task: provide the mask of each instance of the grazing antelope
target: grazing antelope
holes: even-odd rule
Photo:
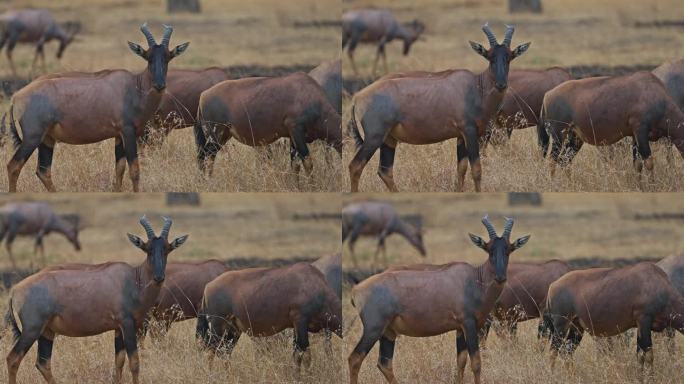
[[[211,67],[206,69],[196,70],[186,69],[172,70],[168,71],[166,82],[166,90],[163,95],[158,110],[148,124],[143,142],[145,142],[152,130],[161,133],[164,139],[172,129],[184,128],[195,124],[195,119],[201,93],[216,84],[230,78],[224,69],[216,67]]]
[[[303,361],[307,367],[311,360],[309,348],[308,333],[329,330],[335,332],[341,339],[341,305],[340,300],[326,282],[322,273],[315,267],[307,263],[299,263],[278,268],[252,268],[226,272],[206,285],[197,324],[197,335],[212,352],[216,353],[220,347],[225,346],[229,355],[242,333],[247,333],[251,336],[258,337],[274,335],[288,328],[294,328],[295,347],[294,360],[299,370]]]
[[[348,11],[342,15],[343,38],[342,45],[343,50],[348,45],[347,50],[355,76],[359,75],[354,60],[354,52],[358,43],[377,43],[378,45],[375,59],[371,75],[375,75],[379,58],[382,57],[385,73],[389,72],[386,58],[385,45],[395,39],[404,40],[403,54],[408,55],[411,46],[421,35],[425,29],[425,25],[417,19],[409,23],[400,24],[390,10],[384,9],[367,8]]]
[[[120,191],[127,161],[134,192],[138,192],[140,175],[136,139],[143,134],[146,123],[157,110],[166,86],[166,75],[169,61],[183,53],[190,43],[182,44],[170,50],[169,43],[173,28],[166,26],[162,40],[158,45],[145,23],[140,29],[147,38],[148,50],[132,42],[128,43],[131,50],[148,62],[147,68],[137,75],[125,70],[106,70],[94,73],[75,72],[42,76],[13,95],[9,111],[10,123],[10,132],[15,142],[16,152],[7,165],[10,192],[15,192],[20,171],[33,152],[38,148],[38,161],[37,176],[49,191],[55,191],[50,172],[54,148],[57,142],[78,145],[95,143],[115,137],[116,178],[113,190]],[[23,134],[23,141],[19,136],[15,122],[15,114]]]
[[[342,112],[342,81],[341,60],[338,59],[324,62],[310,71],[309,76],[313,78],[323,89],[329,101],[340,116]]]
[[[61,58],[67,46],[74,41],[75,35],[79,32],[78,28],[66,31],[56,22],[51,12],[46,9],[22,9],[20,10],[10,10],[0,15],[0,22],[2,30],[0,37],[0,51],[7,42],[6,54],[10,65],[13,76],[16,76],[16,70],[12,58],[12,52],[17,43],[27,43],[36,44],[36,50],[31,70],[32,72],[40,56],[42,62],[43,72],[46,72],[45,65],[44,44],[52,40],[59,40],[59,47],[56,54],[57,60]]]
[[[385,267],[387,263],[385,240],[388,236],[394,233],[400,234],[419,252],[422,257],[426,257],[426,250],[423,241],[423,232],[421,226],[415,226],[402,220],[391,203],[370,201],[350,204],[342,208],[342,224],[343,230],[342,241],[349,239],[349,248],[351,252],[354,268],[358,266],[354,251],[354,247],[359,236],[377,236],[378,243],[374,257],[374,267],[378,264],[378,253],[382,252]]]
[[[9,203],[0,208],[0,243],[6,235],[6,247],[12,266],[16,271],[16,264],[11,251],[12,244],[17,235],[24,236],[35,236],[35,252],[40,251],[44,263],[45,261],[43,237],[52,232],[60,233],[66,237],[68,241],[72,243],[76,251],[80,251],[81,245],[78,238],[79,230],[79,217],[75,215],[57,215],[47,202],[18,202],[16,203]]]
[[[348,358],[351,384],[357,383],[361,364],[376,342],[380,340],[380,351],[378,367],[389,383],[396,383],[392,366],[395,340],[398,335],[417,337],[436,336],[453,330],[457,331],[458,382],[463,382],[465,366],[469,355],[476,384],[480,383],[481,364],[478,341],[478,332],[483,326],[497,299],[503,290],[507,279],[507,267],[510,254],[524,245],[529,239],[529,234],[510,243],[513,220],[507,218],[502,235],[498,237],[493,226],[486,216],[481,220],[489,233],[489,242],[474,234],[469,234],[471,241],[488,253],[488,260],[477,268],[459,261],[429,268],[422,266],[391,270],[372,276],[354,287],[352,291],[352,303],[358,310],[363,326],[363,335]]]
[[[457,155],[458,159],[458,190],[462,191],[469,160],[476,191],[480,191],[481,170],[479,154],[479,138],[484,135],[488,123],[497,111],[506,93],[508,73],[510,62],[524,53],[531,43],[522,44],[511,51],[510,45],[515,28],[508,26],[503,42],[499,44],[489,26],[485,24],[482,28],[490,43],[490,48],[486,49],[478,43],[470,42],[472,49],[489,61],[489,68],[478,75],[466,70],[451,70],[421,76],[380,79],[357,93],[353,98],[349,129],[356,142],[356,153],[349,165],[352,192],[357,192],[360,178],[365,166],[378,148],[380,148],[380,163],[378,174],[390,191],[398,191],[392,175],[396,145],[401,142],[417,145],[431,144],[454,138],[458,139]],[[360,136],[359,126],[364,130],[365,139]]]
[[[134,234],[127,234],[131,243],[147,254],[146,260],[136,267],[120,262],[112,262],[96,265],[64,265],[45,269],[25,279],[13,287],[10,293],[9,307],[6,318],[14,334],[15,343],[7,357],[8,383],[15,384],[18,370],[22,359],[37,339],[38,343],[37,368],[48,383],[55,383],[50,363],[54,338],[58,335],[73,337],[84,337],[97,335],[109,331],[115,331],[115,362],[114,383],[120,383],[126,356],[129,360],[129,366],[134,384],[138,384],[139,368],[136,333],[142,325],[147,313],[157,300],[163,285],[168,254],[182,245],[188,236],[184,235],[169,242],[168,237],[172,221],[166,218],[160,235],[156,236],[148,220],[144,216],[139,220],[147,234],[147,242]]]
[[[284,76],[271,78],[259,77],[223,81],[203,92],[200,97],[195,132],[200,169],[211,174],[217,153],[231,137],[246,145],[253,146],[261,146],[269,144],[282,137],[289,138],[293,149],[302,160],[306,171],[311,174],[313,167],[307,144],[317,140],[323,140],[341,154],[341,133],[340,116],[327,99],[326,94],[313,78],[304,73],[299,72]]]
[[[633,153],[635,169],[640,173],[644,165],[648,171],[653,171],[653,161],[649,141],[655,141],[663,137],[668,137],[684,156],[684,114],[668,93],[661,81],[650,72],[643,71],[624,76],[610,77],[596,77],[564,82],[547,93],[544,97],[540,119],[539,140],[543,156],[548,151],[549,135],[553,140],[551,151],[552,163],[550,172],[554,175],[556,163],[567,166],[585,143],[600,146],[613,144],[625,137],[632,137],[634,141]]]
[[[670,95],[681,109],[684,109],[684,59],[669,61],[656,68],[652,72],[665,86]]]
[[[665,258],[655,264],[666,273],[671,283],[680,294],[684,296],[684,254],[677,255],[672,255]],[[675,340],[674,342],[675,330],[669,326],[665,331],[668,338],[668,348],[671,355],[675,355]]]
[[[581,341],[585,331],[594,336],[607,337],[620,334],[637,326],[637,357],[643,376],[644,365],[651,369],[653,362],[651,331],[660,332],[669,326],[684,333],[684,299],[669,281],[665,272],[653,263],[644,262],[621,268],[595,268],[569,272],[550,285],[544,317],[553,324],[552,349],[552,364],[558,353],[572,354]]]
[[[148,329],[149,321],[153,319],[161,323],[160,333],[164,334],[168,331],[173,322],[196,318],[198,313],[205,287],[207,283],[230,269],[222,262],[214,259],[197,262],[171,262],[166,265],[166,279],[159,296],[158,302],[151,311],[143,329],[143,336]]]

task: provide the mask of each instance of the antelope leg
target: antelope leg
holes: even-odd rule
[[[48,191],[49,192],[56,192],[56,189],[52,181],[51,174],[51,168],[54,151],[55,142],[51,139],[45,138],[38,147],[38,164],[36,174]]]
[[[391,192],[399,192],[393,179],[393,166],[395,154],[396,146],[396,141],[393,146],[383,143],[380,149],[380,161],[378,170],[378,174],[389,190]]]
[[[133,187],[133,192],[139,192],[139,188],[140,172],[138,155],[137,150],[137,142],[136,131],[133,126],[126,126],[123,130],[123,144],[125,155],[129,169],[129,174]]]
[[[117,384],[121,382],[123,368],[125,363],[126,354],[125,353],[124,339],[120,330],[116,330],[114,343],[115,349],[115,368],[113,376],[113,383]]]
[[[134,320],[130,318],[124,320],[122,326],[123,330],[122,335],[124,345],[129,362],[129,367],[132,377],[133,384],[139,384],[139,375],[140,365],[137,344],[137,333]]]
[[[115,175],[114,186],[113,190],[116,192],[120,192],[122,189],[123,178],[125,171],[126,165],[125,152],[124,148],[123,141],[120,136],[115,139]]]
[[[457,377],[457,383],[459,384],[464,383],[465,369],[467,362],[468,357],[467,350],[467,346],[465,337],[464,333],[460,332],[457,335],[456,343],[457,357],[457,370],[458,368]]]
[[[393,372],[392,362],[394,350],[395,342],[395,338],[389,338],[388,335],[383,335],[380,340],[380,348],[378,361],[377,366],[387,380],[391,384],[396,384],[397,381]]]
[[[36,367],[40,372],[48,384],[54,384],[56,383],[51,371],[51,359],[53,344],[53,339],[41,335],[38,340],[38,355],[36,363]]]
[[[465,142],[468,153],[468,158],[471,169],[471,175],[475,185],[475,192],[481,192],[481,166],[479,150],[479,139],[476,126],[471,126],[466,127],[464,134],[465,136]]]

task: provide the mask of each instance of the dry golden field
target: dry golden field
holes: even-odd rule
[[[241,1],[229,0],[203,0],[201,14],[167,14],[164,0],[144,1],[110,0],[29,0],[2,4],[0,10],[25,6],[46,7],[52,10],[59,21],[78,20],[84,25],[79,40],[68,47],[60,63],[53,57],[57,45],[53,42],[46,46],[46,59],[49,72],[78,71],[96,71],[109,68],[124,68],[134,71],[143,71],[145,63],[128,49],[126,41],[143,42],[145,38],[138,29],[145,20],[159,39],[162,23],[174,26],[171,44],[191,43],[186,53],[170,64],[170,68],[202,68],[212,66],[227,67],[241,65],[270,67],[277,66],[314,66],[323,61],[338,58],[341,38],[338,27],[295,27],[296,23],[339,19],[341,4],[336,0],[316,1],[310,0],[298,1],[296,5],[272,0]],[[195,159],[196,150],[191,127],[172,133],[161,149],[145,153],[142,159],[141,186],[143,191],[309,191],[338,191],[341,187],[341,167],[337,155],[329,164],[324,161],[324,146],[318,142],[313,145],[314,173],[298,187],[289,165],[289,149],[285,146],[275,148],[271,159],[263,151],[234,142],[229,143],[219,155],[213,178],[205,180],[199,172]],[[114,177],[114,140],[109,140],[96,144],[83,146],[57,145],[52,170],[54,183],[59,191],[111,191]],[[19,191],[40,192],[45,189],[35,175],[37,154],[23,168],[18,185]],[[33,47],[19,45],[13,53],[19,75],[27,76],[33,57]],[[13,153],[9,145],[0,149],[1,176],[0,190],[7,190],[6,164]],[[0,64],[0,74],[10,75],[4,52]],[[9,99],[0,103],[0,113],[7,111]],[[124,190],[132,190],[127,173],[124,179]]]
[[[97,263],[112,260],[121,260],[134,264],[142,263],[145,255],[127,242],[126,231],[144,236],[144,231],[138,223],[139,215],[146,213],[156,231],[160,230],[162,214],[174,219],[171,237],[187,233],[191,236],[184,246],[169,256],[169,260],[197,260],[216,258],[229,261],[241,258],[266,263],[275,259],[314,259],[340,250],[340,225],[338,220],[293,220],[294,215],[340,212],[339,197],[331,194],[202,194],[200,207],[167,207],[164,203],[164,194],[77,194],[0,196],[0,201],[41,199],[49,200],[58,213],[80,213],[88,226],[80,235],[83,251],[75,252],[69,243],[58,234],[46,236],[45,246],[48,263],[76,262]],[[291,357],[292,349],[291,337],[283,335],[260,339],[241,338],[230,360],[215,360],[213,368],[209,367],[207,357],[197,349],[194,338],[195,322],[190,320],[173,326],[170,334],[160,340],[146,340],[141,359],[141,378],[143,383],[240,383],[295,382],[297,378]],[[110,383],[114,364],[113,334],[109,332],[100,336],[85,338],[58,337],[55,343],[52,364],[54,376],[60,383]],[[343,342],[335,337],[332,342],[333,355],[328,357],[324,351],[324,338],[320,335],[311,335],[312,367],[301,374],[300,381],[310,383],[339,382],[343,365]],[[33,241],[27,238],[18,238],[13,245],[22,270],[41,262],[33,254]],[[20,383],[40,383],[43,379],[34,367],[36,352],[35,346],[24,360],[19,371]],[[0,340],[0,353],[4,357],[11,349],[11,337],[6,333]],[[6,252],[2,247],[0,269],[9,268]],[[1,313],[6,311],[7,293],[2,291],[0,299]],[[4,365],[0,371],[0,382],[6,382],[6,369]],[[130,374],[126,365],[123,381],[130,383]]]
[[[464,194],[426,193],[392,195],[364,194],[345,197],[343,204],[364,199],[392,200],[400,214],[421,213],[424,217],[426,259],[421,259],[417,252],[399,235],[390,236],[387,241],[389,265],[400,265],[424,262],[436,264],[462,260],[477,266],[486,260],[486,254],[470,242],[467,232],[485,236],[487,232],[479,220],[488,213],[498,232],[502,230],[503,216],[514,217],[513,239],[529,233],[533,235],[526,246],[512,254],[510,261],[541,261],[556,258],[578,263],[608,263],[617,259],[656,259],[684,251],[682,220],[634,219],[640,217],[684,212],[684,196],[680,194],[657,193],[649,194],[596,194],[564,193],[542,194],[543,204],[539,207],[508,207],[506,194]],[[628,343],[618,344],[613,351],[603,349],[604,343],[586,335],[574,357],[574,367],[565,368],[560,363],[553,372],[548,361],[548,353],[538,353],[536,340],[537,322],[533,320],[521,324],[515,341],[491,332],[483,353],[483,381],[490,383],[637,383],[637,369],[635,336]],[[393,365],[398,382],[443,383],[454,382],[456,373],[455,333],[451,332],[440,336],[427,338],[401,337],[397,339]],[[684,337],[677,335],[678,355],[669,356],[661,337],[656,337],[654,345],[655,357],[655,383],[680,383],[684,362],[680,357],[683,351]],[[346,355],[350,353],[361,336],[362,327],[356,311],[348,300],[350,291],[346,289],[343,304],[343,315],[348,328],[345,333]],[[378,351],[377,345],[365,359],[361,370],[360,383],[382,383],[385,379],[376,367]],[[361,238],[355,248],[363,269],[369,270],[375,244],[373,240]],[[347,273],[352,272],[347,245],[343,248]],[[473,383],[473,377],[469,366],[466,370],[466,383]]]
[[[359,6],[382,6],[392,9],[400,20],[409,21],[418,18],[426,23],[425,41],[415,42],[408,56],[401,56],[401,42],[390,43],[387,52],[390,72],[414,70],[439,71],[452,68],[466,68],[478,73],[486,69],[486,62],[469,48],[468,41],[487,41],[480,27],[488,20],[499,40],[503,37],[504,23],[516,26],[513,46],[531,40],[532,44],[527,53],[512,63],[511,68],[544,68],[554,66],[643,66],[654,68],[667,60],[682,58],[684,54],[684,38],[681,27],[636,27],[637,23],[681,20],[684,16],[684,9],[678,0],[631,1],[605,0],[596,1],[584,0],[573,1],[555,0],[543,1],[544,11],[541,15],[508,13],[505,1],[497,0],[426,1],[418,5],[408,0],[390,1],[359,0],[345,5],[344,10]],[[631,151],[626,146],[617,150],[613,157],[605,149],[585,145],[573,161],[569,173],[550,178],[547,161],[539,156],[535,127],[514,132],[510,143],[497,147],[489,147],[482,157],[482,191],[640,191],[640,186],[631,161]],[[393,177],[400,191],[454,191],[456,182],[456,140],[450,140],[442,143],[426,146],[398,145]],[[666,164],[664,147],[658,146],[654,149],[655,175],[654,181],[643,187],[647,191],[684,191],[684,161],[676,154],[673,164]],[[376,153],[364,170],[360,185],[360,191],[377,192],[386,191],[385,185],[376,174],[379,158]],[[361,76],[370,76],[376,47],[360,45],[354,54]],[[347,167],[354,154],[353,140],[347,136],[343,158],[344,190],[349,189],[349,175]],[[347,94],[343,102],[343,131],[350,116],[351,95]],[[343,55],[343,70],[346,80],[352,80],[353,73],[345,51]],[[466,191],[475,190],[469,171],[466,180]]]

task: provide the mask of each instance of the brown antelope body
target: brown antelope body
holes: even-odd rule
[[[309,76],[313,78],[323,89],[330,103],[341,116],[342,111],[342,81],[341,60],[338,59],[324,62],[310,71]]]
[[[359,370],[364,359],[376,342],[380,341],[380,351],[378,367],[389,383],[396,383],[392,366],[395,340],[398,335],[417,337],[427,337],[442,334],[453,330],[457,330],[458,380],[463,383],[465,366],[469,355],[476,384],[480,383],[481,366],[478,341],[478,331],[482,328],[506,282],[508,260],[511,253],[528,242],[529,236],[522,237],[511,243],[509,239],[514,220],[508,219],[501,237],[497,236],[493,227],[485,215],[482,221],[490,236],[489,242],[474,234],[469,234],[474,244],[487,252],[489,256],[487,261],[479,267],[457,262],[429,268],[423,267],[389,270],[371,277],[352,288],[352,303],[357,309],[363,325],[363,335],[348,358],[351,384],[357,383]]]
[[[43,237],[52,232],[62,233],[70,243],[71,242],[76,250],[80,252],[81,246],[78,238],[79,230],[78,216],[72,215],[65,215],[61,216],[56,214],[48,203],[44,202],[20,202],[16,203],[9,203],[0,208],[0,243],[6,235],[6,248],[14,270],[16,268],[16,264],[12,254],[11,247],[16,236],[35,236],[35,251],[40,250],[44,262],[44,256]]]
[[[596,77],[567,81],[548,92],[544,98],[539,132],[539,140],[544,156],[548,150],[549,136],[553,139],[551,154],[554,163],[569,164],[584,143],[600,146],[613,144],[625,137],[632,137],[634,141],[634,161],[635,167],[639,173],[644,164],[650,172],[653,168],[653,161],[649,142],[668,137],[678,150],[684,155],[684,114],[668,93],[663,84],[656,76],[649,72],[637,72],[630,75],[615,77]]]
[[[552,340],[553,360],[565,343],[564,353],[572,354],[579,344],[585,331],[594,336],[605,337],[617,335],[635,327],[638,329],[637,338],[637,357],[643,374],[644,364],[652,368],[653,358],[651,331],[661,332],[668,326],[684,333],[684,299],[672,285],[664,271],[654,264],[645,262],[621,268],[594,268],[585,270],[571,271],[553,283],[549,287],[545,317],[552,322],[554,330]]]
[[[45,67],[44,44],[52,40],[59,40],[59,46],[56,56],[60,60],[67,46],[73,41],[78,29],[67,31],[60,27],[49,10],[45,9],[22,9],[20,10],[11,10],[0,15],[0,23],[3,29],[0,36],[0,51],[7,44],[6,54],[11,68],[12,74],[16,76],[16,72],[12,57],[12,52],[17,43],[25,43],[36,44],[36,50],[33,62],[32,68],[35,66],[39,56],[42,60],[43,72],[45,72]]]
[[[204,170],[206,165],[210,173],[218,151],[232,137],[245,145],[254,146],[262,146],[272,143],[280,138],[289,138],[296,153],[303,161],[305,169],[309,174],[312,170],[313,163],[309,156],[309,150],[307,144],[320,139],[341,153],[341,137],[340,116],[330,103],[321,87],[308,75],[300,72],[280,77],[269,78],[259,77],[223,81],[203,92],[200,97],[197,122],[195,128],[200,168]]]
[[[512,50],[510,45],[514,29],[509,26],[502,44],[498,43],[489,26],[485,25],[483,29],[489,40],[490,48],[486,49],[478,43],[470,42],[472,48],[489,62],[489,68],[478,75],[466,70],[452,70],[421,76],[380,79],[357,93],[352,100],[351,118],[349,122],[349,130],[356,143],[356,152],[349,166],[352,192],[357,192],[360,177],[365,166],[378,148],[380,149],[380,164],[377,172],[390,191],[397,191],[393,176],[395,149],[400,142],[417,145],[431,144],[454,138],[458,138],[458,189],[463,190],[465,175],[469,161],[476,191],[480,191],[481,169],[479,155],[479,138],[484,135],[488,123],[498,110],[506,93],[509,65],[511,61],[525,52],[531,43],[523,44]],[[360,135],[359,126],[364,131],[364,138]]]
[[[139,190],[139,170],[136,139],[143,134],[145,125],[158,108],[166,83],[166,74],[169,61],[184,52],[189,43],[184,43],[170,50],[169,45],[172,28],[167,26],[160,44],[156,43],[147,26],[143,25],[140,30],[146,36],[149,48],[145,51],[140,45],[128,42],[130,49],[148,62],[147,69],[136,75],[126,70],[106,70],[94,73],[75,72],[49,75],[38,78],[13,95],[9,111],[10,131],[15,143],[16,151],[7,166],[10,192],[15,192],[20,171],[33,152],[38,148],[38,161],[37,176],[49,191],[56,191],[50,175],[55,143],[62,142],[74,145],[89,144],[115,138],[116,177],[113,190],[120,191],[124,172],[127,162],[134,192]],[[23,139],[18,135],[17,124],[22,131]]]
[[[206,285],[200,313],[197,324],[197,334],[212,351],[216,352],[219,345],[227,345],[229,354],[243,332],[257,337],[274,335],[288,328],[294,328],[295,340],[295,362],[299,368],[303,362],[308,366],[310,359],[308,333],[329,330],[341,337],[341,305],[340,300],[326,282],[322,273],[315,267],[307,263],[298,263],[290,266],[277,268],[253,268],[226,272]]]
[[[409,23],[402,24],[397,21],[391,11],[384,9],[367,8],[348,11],[342,15],[343,38],[342,49],[348,46],[347,50],[354,72],[358,77],[358,72],[354,60],[354,51],[359,43],[372,43],[378,45],[372,72],[374,76],[379,59],[382,56],[385,74],[388,70],[385,49],[386,44],[395,39],[404,41],[403,54],[408,55],[411,46],[425,30],[425,25],[417,19]]]
[[[155,235],[149,221],[143,216],[140,221],[147,233],[147,241],[128,233],[129,240],[147,254],[146,261],[136,267],[120,262],[114,262],[96,265],[82,265],[74,264],[48,268],[28,277],[13,287],[10,294],[9,308],[6,318],[14,334],[15,342],[7,358],[9,384],[15,384],[20,363],[33,344],[38,341],[38,356],[36,366],[47,383],[54,383],[50,362],[54,338],[58,335],[73,337],[88,337],[111,331],[115,332],[115,366],[114,383],[120,383],[124,363],[127,355],[134,384],[138,384],[139,366],[136,333],[141,326],[149,310],[157,301],[165,276],[166,259],[169,253],[186,242],[187,235],[168,241],[171,220],[167,218],[159,236]]]
[[[425,258],[426,252],[423,240],[421,226],[415,226],[406,222],[401,219],[392,204],[384,202],[370,202],[353,203],[346,206],[342,209],[342,224],[343,230],[342,241],[348,240],[354,266],[357,267],[357,261],[354,252],[354,246],[360,236],[372,236],[377,238],[378,243],[374,258],[374,267],[378,263],[378,254],[382,252],[385,265],[387,265],[385,239],[390,235],[396,233],[404,237]]]

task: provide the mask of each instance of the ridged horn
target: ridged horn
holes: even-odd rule
[[[490,239],[493,239],[497,237],[496,231],[491,223],[488,218],[488,215],[486,215],[482,218],[482,222],[485,227],[486,228],[489,235]]]
[[[160,44],[164,46],[168,49],[170,41],[170,38],[173,31],[173,29],[171,26],[163,25],[164,29],[164,33]]]
[[[168,239],[169,231],[172,224],[172,220],[170,218],[164,217],[163,217],[164,223],[164,225],[160,234],[160,237],[164,239]]]
[[[511,43],[513,34],[514,32],[514,27],[512,26],[506,25],[506,30],[503,42],[501,43],[504,45],[510,48]]]
[[[154,231],[148,219],[147,219],[145,215],[143,215],[140,219],[140,224],[142,225],[146,232],[148,239],[149,240],[154,239],[155,235]]]
[[[485,34],[486,35],[490,45],[490,47],[493,47],[497,45],[497,40],[494,34],[489,26],[488,22],[483,25],[482,29]]]
[[[149,47],[156,45],[156,42],[146,23],[145,23],[140,27],[141,32],[145,35]]]
[[[504,226],[504,229],[502,235],[503,238],[508,239],[510,238],[511,231],[514,223],[514,220],[511,218],[505,217],[506,222]]]

